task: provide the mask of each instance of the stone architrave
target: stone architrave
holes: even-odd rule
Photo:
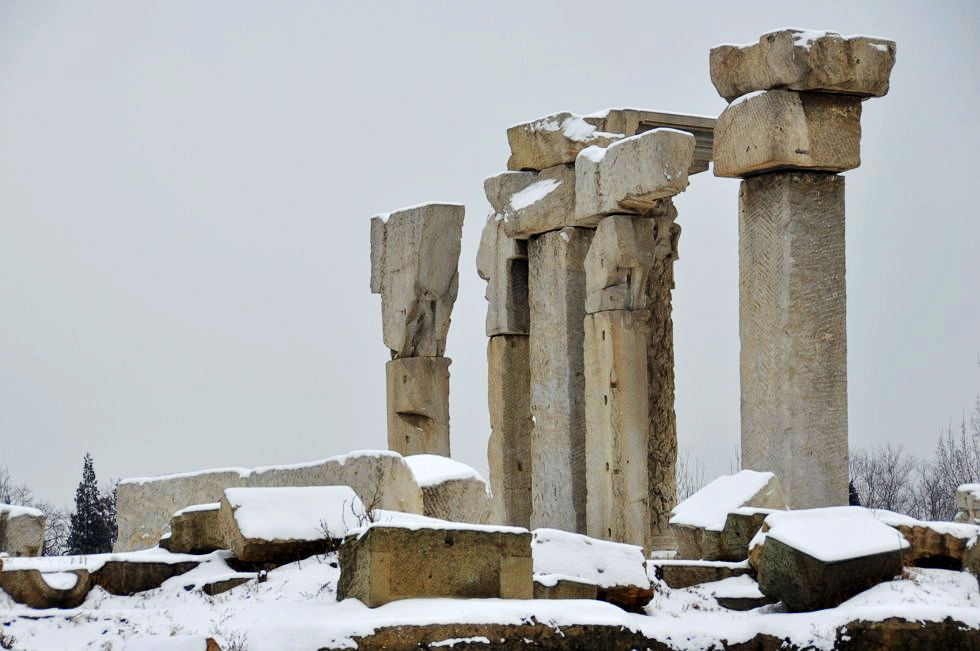
[[[586,528],[585,397],[583,349],[585,305],[585,283],[584,260],[595,230],[570,227],[533,237],[529,242],[530,364],[530,394],[533,425],[531,440],[532,505],[531,526],[556,528],[584,534]]]
[[[438,357],[443,355],[453,306],[458,292],[458,265],[464,209],[463,205],[428,203],[371,218],[371,291],[382,295],[383,337],[394,358],[411,357]]]
[[[575,165],[563,164],[547,168],[538,172],[504,172],[487,178],[484,183],[485,194],[497,216],[503,223],[503,229],[508,237],[525,240],[534,235],[566,227],[573,214],[575,203]]]
[[[589,535],[640,545],[649,550],[671,548],[673,539],[667,523],[675,501],[676,428],[674,389],[671,299],[673,269],[680,229],[674,222],[675,211],[653,217],[609,216],[600,222],[585,262],[587,285],[584,347],[586,388],[587,530]]]
[[[559,165],[573,163],[581,150],[594,145],[604,147],[623,137],[623,134],[604,133],[599,130],[580,116],[565,112],[561,112],[507,128],[507,135],[511,151],[507,166],[509,170],[542,170]]]
[[[518,335],[500,335],[489,338],[487,353],[488,363],[488,391],[491,432],[488,444],[488,456],[493,502],[492,522],[524,527],[530,527],[532,500],[532,462],[531,449],[532,423],[530,401],[531,386],[529,356],[529,337]]]
[[[890,73],[895,62],[896,44],[890,40],[861,36],[844,37],[834,32],[817,32],[792,29],[785,29],[764,34],[757,43],[745,45],[719,45],[711,50],[709,60],[711,80],[720,95],[730,102],[738,97],[755,91],[782,88],[798,91],[817,91],[879,98],[888,92]]]
[[[487,281],[486,297],[488,304],[486,323],[486,336],[507,335],[527,335],[529,331],[528,272],[527,241],[508,237],[504,230],[504,221],[499,218],[500,212],[489,217],[483,231],[477,255],[477,272],[481,279]]]
[[[776,473],[780,477],[788,506],[795,509],[848,504],[848,464],[845,277],[844,177],[816,172],[786,172],[760,175],[741,181],[739,220],[741,431],[742,467]]]
[[[386,363],[386,388],[388,417],[388,444],[390,449],[403,455],[426,454],[450,455],[449,421],[449,369],[451,359],[443,357],[409,357],[393,359]]]

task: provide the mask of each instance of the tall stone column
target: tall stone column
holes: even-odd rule
[[[383,338],[393,358],[386,366],[386,387],[389,448],[404,455],[427,453],[449,456],[449,358],[443,356],[451,313],[458,291],[458,264],[464,209],[462,205],[429,203],[374,217],[371,221],[371,291],[382,295]]]
[[[718,120],[714,139],[715,176],[743,178],[739,195],[741,438],[742,467],[776,472],[792,509],[848,504],[848,470],[844,179],[838,174],[859,166],[861,98],[884,96],[895,55],[895,42],[871,38],[785,30],[764,35],[756,45],[714,47],[710,57],[712,83],[730,103]]]
[[[675,411],[671,295],[679,229],[670,197],[686,188],[688,171],[692,165],[695,137],[675,131],[657,130],[617,142],[602,151],[584,151],[577,166],[577,207],[579,215],[593,214],[601,217],[585,263],[587,288],[584,327],[587,493],[587,532],[592,536],[640,545],[648,550],[672,548],[673,539],[668,529],[668,517],[676,499],[675,471],[677,440]]]

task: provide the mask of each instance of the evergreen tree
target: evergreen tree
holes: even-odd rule
[[[84,554],[111,552],[115,537],[115,502],[114,495],[107,496],[99,491],[91,455],[86,453],[83,462],[82,479],[76,490],[75,509],[70,518],[70,527],[68,543],[69,554]]]
[[[861,506],[860,499],[857,491],[854,485],[853,481],[849,481],[849,506]]]

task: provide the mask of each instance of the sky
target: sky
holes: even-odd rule
[[[507,126],[558,111],[587,113],[611,106],[717,116],[726,106],[709,81],[708,52],[715,44],[752,42],[767,31],[786,26],[885,36],[899,44],[888,96],[863,103],[862,167],[846,173],[849,424],[851,448],[897,443],[919,456],[930,455],[940,430],[972,406],[980,390],[980,226],[976,206],[980,76],[980,2],[495,2],[491,3],[395,2],[0,2],[0,464],[43,499],[69,505],[88,451],[102,480],[226,466],[253,466],[314,460],[356,449],[386,447],[384,364],[389,357],[381,336],[380,297],[369,292],[369,220],[372,215],[431,200],[465,203],[459,289],[450,335],[452,456],[487,473],[485,286],[474,270],[479,236],[489,210],[481,182],[507,166]],[[682,230],[674,302],[678,438],[682,451],[703,463],[709,477],[729,471],[739,439],[737,182],[699,173],[676,201]]]

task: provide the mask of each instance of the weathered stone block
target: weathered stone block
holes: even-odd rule
[[[486,336],[513,334],[527,335],[529,331],[528,270],[527,241],[508,237],[504,231],[504,222],[496,215],[491,215],[484,228],[477,255],[477,274],[487,282],[486,297],[488,304],[486,322]]]
[[[700,584],[719,581],[727,578],[753,574],[753,569],[743,562],[739,563],[712,561],[686,560],[648,561],[655,577],[673,589],[685,588]]]
[[[488,446],[488,457],[493,498],[493,523],[524,527],[530,526],[532,473],[531,448],[532,424],[530,405],[530,391],[529,336],[502,335],[489,338],[487,351],[488,363],[488,392],[491,430]]]
[[[714,141],[714,175],[721,177],[744,177],[763,172],[784,169],[796,169],[841,172],[860,166],[861,98],[823,94],[773,90],[737,101],[726,108],[718,119]]]
[[[896,44],[890,40],[861,36],[843,37],[835,32],[811,32],[793,29],[785,29],[764,34],[757,43],[745,45],[719,45],[711,50],[709,60],[711,80],[720,95],[729,101],[753,91],[783,88],[799,91],[816,91],[878,97],[888,93],[890,73],[895,62]]]
[[[189,506],[175,513],[170,523],[170,537],[167,544],[167,549],[174,553],[190,553],[199,554],[227,548],[219,523],[220,502]]]
[[[464,209],[463,205],[429,203],[373,217],[371,221],[371,291],[382,295],[383,338],[394,357],[430,357],[443,355],[453,306],[458,292],[458,264]]]
[[[595,584],[566,579],[558,579],[553,581],[544,579],[540,580],[535,578],[533,586],[533,599],[586,599],[593,600],[597,599],[598,589]]]
[[[123,596],[158,588],[168,579],[191,571],[199,565],[199,561],[161,561],[157,562],[141,560],[109,560],[91,573],[91,583],[102,588],[111,594]]]
[[[739,223],[740,311],[741,439],[742,467],[775,472],[779,477],[789,506],[793,509],[848,504],[848,473],[844,179],[840,176],[811,172],[786,172],[755,176],[741,183]]]
[[[420,454],[404,457],[423,492],[424,515],[449,521],[484,524],[489,521],[491,513],[491,498],[487,482],[470,466],[441,455]]]
[[[584,116],[585,120],[601,131],[623,134],[624,137],[634,136],[658,128],[669,128],[690,133],[695,137],[696,142],[692,164],[688,171],[689,175],[706,171],[712,158],[712,144],[715,119],[705,116],[667,113],[642,109],[607,109]]]
[[[405,527],[376,523],[359,532],[354,532],[344,540],[339,552],[341,571],[337,592],[338,600],[355,597],[371,608],[399,599],[423,597],[449,597],[531,599],[533,594],[532,580],[531,537],[527,530],[512,527],[454,526],[450,523],[443,527]]]
[[[36,569],[22,569],[0,571],[0,586],[14,601],[36,609],[61,608],[76,608],[83,602],[91,587],[89,570],[84,569],[56,572],[42,572]]]
[[[443,357],[411,357],[394,359],[386,363],[386,379],[388,422],[388,448],[404,455],[430,453],[450,456],[449,423],[449,369],[451,359]]]
[[[662,208],[663,200],[683,191],[688,185],[688,170],[692,162],[695,140],[691,134],[671,129],[658,129],[620,140],[603,149],[598,147],[583,150],[575,160],[575,226],[595,226],[602,216],[615,213],[643,214]]]
[[[585,311],[585,284],[584,261],[594,230],[579,228],[567,228],[537,236],[529,242],[529,296],[531,320],[530,340],[531,412],[534,423],[531,439],[532,505],[531,525],[584,532],[586,497],[583,331]]]
[[[308,486],[349,485],[365,503],[377,503],[381,508],[410,513],[421,513],[423,509],[421,492],[410,469],[400,454],[386,450],[363,450],[308,463],[254,468],[227,468],[163,476],[125,479],[116,488],[118,536],[114,551],[127,551],[153,547],[167,529],[174,512],[192,505],[219,501],[225,488],[245,486]]]
[[[486,194],[492,206],[502,221],[505,234],[509,237],[524,240],[534,235],[563,228],[573,220],[575,208],[575,169],[573,165],[559,165],[537,172],[506,172],[486,179],[484,185]]]
[[[910,545],[903,555],[903,565],[947,569],[961,569],[968,543],[980,533],[980,526],[974,524],[939,521],[923,521],[901,514],[884,510],[871,511],[878,520],[896,529],[903,535]]]
[[[42,511],[34,508],[7,504],[0,504],[0,552],[5,552],[11,556],[38,556],[42,554],[44,546],[45,517]]]
[[[573,163],[581,150],[592,145],[606,146],[623,135],[600,132],[581,117],[567,112],[562,112],[510,127],[507,132],[511,153],[507,166],[509,170],[542,170],[559,165]]]

